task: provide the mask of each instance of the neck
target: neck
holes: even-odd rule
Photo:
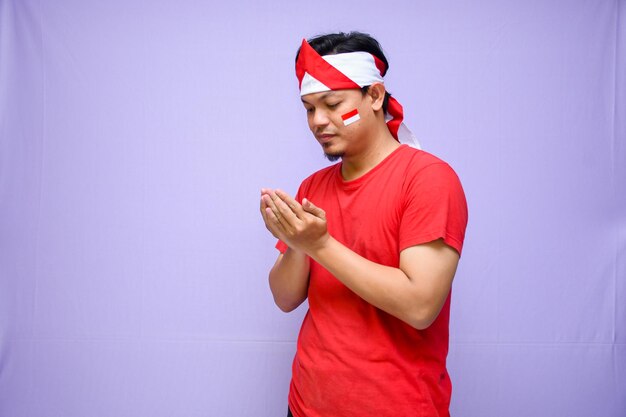
[[[401,145],[390,133],[385,124],[384,131],[380,131],[377,135],[373,135],[374,140],[367,144],[362,151],[354,155],[344,155],[342,159],[342,166],[341,171],[343,179],[347,181],[356,179],[365,174],[381,162]]]

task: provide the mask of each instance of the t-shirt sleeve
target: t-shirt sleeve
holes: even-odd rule
[[[285,253],[288,248],[288,247],[282,240],[278,239],[276,244],[275,246],[278,251],[283,254]]]
[[[448,164],[444,162],[430,164],[407,177],[404,206],[400,224],[399,243],[399,249],[403,250],[409,247],[433,241],[442,238],[446,244],[455,249],[460,255],[462,251],[468,217],[468,210],[464,192],[458,176]]]

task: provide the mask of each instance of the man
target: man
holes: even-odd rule
[[[402,124],[402,106],[386,92],[382,77],[388,69],[388,63],[377,41],[364,33],[353,32],[327,35],[303,42],[296,59],[296,71],[309,126],[328,158],[341,162],[316,172],[302,183],[295,198],[280,190],[262,189],[260,208],[266,227],[278,240],[279,256],[268,277],[275,303],[285,312],[295,309],[308,297],[309,308],[299,334],[289,395],[289,414],[296,417],[449,416],[451,385],[446,366],[451,286],[462,248],[467,220],[467,209],[462,187],[454,171],[444,162],[432,155],[399,142],[408,131]]]

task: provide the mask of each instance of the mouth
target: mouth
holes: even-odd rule
[[[335,135],[329,134],[321,134],[316,136],[319,142],[323,145],[328,143],[333,139]]]

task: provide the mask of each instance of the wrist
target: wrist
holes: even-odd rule
[[[327,233],[322,237],[317,242],[306,250],[306,252],[310,257],[314,259],[318,259],[322,255],[332,246],[334,242],[336,242],[334,238]]]
[[[305,257],[307,254],[303,251],[301,250],[288,245],[284,255],[288,256],[297,257]]]

